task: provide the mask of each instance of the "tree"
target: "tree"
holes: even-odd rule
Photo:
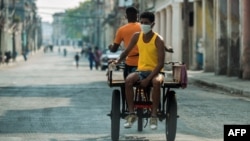
[[[90,24],[91,26],[92,19],[90,15],[91,15],[91,3],[90,1],[81,2],[79,6],[75,8],[69,9],[66,10],[65,15],[63,22],[66,28],[66,36],[69,38],[74,38],[79,39],[79,38],[87,40],[87,37],[84,37],[83,32],[83,31],[87,29]]]

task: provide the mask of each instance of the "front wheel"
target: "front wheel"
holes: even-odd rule
[[[142,119],[143,114],[143,110],[144,109],[140,108],[138,110],[137,108],[138,122],[138,131],[142,131],[143,129],[143,117]]]
[[[111,136],[113,141],[118,141],[119,139],[120,122],[120,91],[116,89],[113,91],[112,98],[112,103],[111,118]]]
[[[174,91],[170,91],[168,94],[168,97],[166,105],[167,112],[166,113],[166,123],[165,127],[166,131],[166,137],[167,141],[174,141],[176,136],[177,120],[177,105],[176,96]]]

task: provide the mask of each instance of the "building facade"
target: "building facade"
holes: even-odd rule
[[[214,72],[216,75],[237,76],[244,79],[250,79],[250,55],[249,26],[250,28],[249,19],[249,0],[188,0],[188,4],[184,4],[185,0],[146,0],[142,2],[137,0],[141,6],[139,7],[145,7],[139,11],[151,11],[155,13],[156,18],[154,30],[163,36],[166,44],[172,46],[174,50],[174,54],[166,54],[166,59],[169,61],[182,61],[188,64],[188,68],[193,70],[202,69],[206,72]],[[188,22],[185,21],[185,16],[188,16]],[[185,54],[189,59],[184,58]],[[188,39],[188,43],[184,41]]]
[[[8,63],[10,58],[13,62],[14,61],[20,56],[27,52],[32,53],[39,49],[41,45],[41,20],[36,14],[37,8],[36,10],[35,0],[11,0],[13,1],[5,0],[1,0],[0,3],[0,62],[3,63]]]
[[[86,34],[90,35],[91,42],[103,49],[107,48],[109,44],[113,43],[116,31],[120,26],[126,24],[126,19],[124,18],[126,6],[134,6],[138,8],[140,12],[147,11],[155,12],[156,17],[154,30],[164,38],[165,43],[173,48],[174,54],[166,53],[166,61],[181,61],[187,64],[188,69],[193,70],[204,70],[204,72],[213,72],[217,75],[236,76],[245,79],[250,79],[250,59],[249,22],[248,10],[249,2],[248,0],[104,0],[92,0],[93,5],[93,9],[99,9],[92,15],[94,23],[88,27]]]

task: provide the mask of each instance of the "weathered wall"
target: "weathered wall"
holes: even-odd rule
[[[216,4],[215,3],[216,13],[216,23],[215,28],[216,26],[215,43],[215,74],[217,75],[221,75],[226,74],[227,68],[227,29],[227,0],[215,0]]]
[[[243,4],[243,30],[242,28],[243,34],[243,59],[242,64],[243,68],[242,77],[244,79],[250,79],[250,37],[249,39],[250,35],[250,14],[250,1],[248,0],[244,0],[242,4]]]
[[[213,72],[214,70],[214,45],[212,44],[214,41],[214,25],[213,27],[214,21],[214,17],[213,12],[214,6],[213,1],[209,0],[204,0],[203,3],[203,18],[204,16],[203,23],[203,35],[205,51],[204,58],[204,71],[207,72]]]
[[[229,1],[228,2],[228,24],[228,50],[227,69],[227,75],[230,76],[237,76],[239,75],[240,59],[240,35],[239,26],[240,22],[239,15],[239,0],[231,0]]]

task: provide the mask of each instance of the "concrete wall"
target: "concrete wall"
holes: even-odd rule
[[[202,13],[203,19],[202,32],[203,30],[202,36],[204,43],[203,42],[204,46],[204,71],[207,72],[213,72],[214,70],[214,45],[212,44],[214,39],[214,25],[213,27],[214,21],[214,17],[213,12],[214,6],[213,1],[208,0],[204,0],[203,2],[202,0],[202,8],[203,6]]]
[[[158,32],[164,39],[166,45],[168,45],[172,47],[174,51],[174,54],[166,53],[166,61],[183,61],[182,58],[182,40],[183,36],[182,31],[182,6],[180,2],[165,1],[165,3],[162,2],[164,1],[156,1],[155,13],[156,17],[154,31]]]
[[[250,1],[248,0],[243,0],[242,5],[243,11],[243,15],[242,13],[243,18],[242,23],[243,21],[242,32],[243,33],[242,36],[243,36],[242,45],[243,54],[242,59],[242,78],[250,80],[250,37],[250,20],[249,16],[250,12],[249,6],[250,8]]]
[[[197,69],[203,69],[203,64],[204,66],[203,60],[199,60],[202,62],[197,62],[197,59],[203,59],[198,57],[203,57],[202,54],[198,54],[198,45],[201,45],[201,47],[205,47],[204,46],[202,43],[203,39],[202,34],[202,2],[200,1],[195,1],[194,4],[194,21],[193,34],[193,38],[192,42],[193,42],[192,50],[193,54],[192,61],[192,67],[190,68]]]
[[[228,37],[227,35],[228,41],[228,47],[227,70],[227,75],[230,76],[237,76],[239,75],[240,59],[240,34],[239,27],[240,23],[239,12],[239,0],[230,0],[229,2],[228,0],[227,10],[228,8],[227,12],[228,18],[227,23],[228,27],[227,25]]]

